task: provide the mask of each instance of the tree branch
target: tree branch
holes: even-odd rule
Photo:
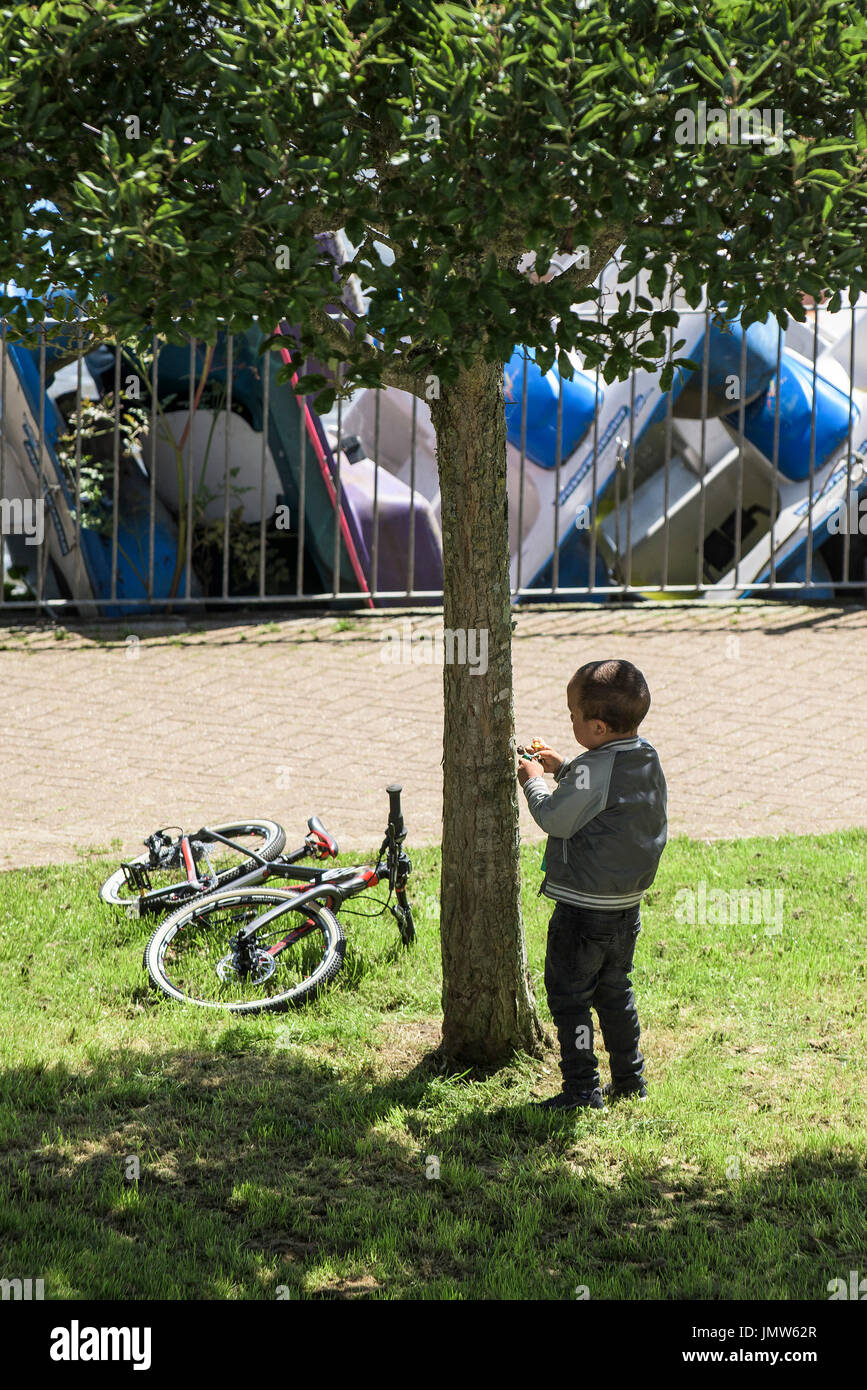
[[[389,358],[385,357],[383,351],[365,340],[351,334],[339,320],[328,315],[323,309],[311,308],[309,312],[309,321],[320,339],[337,358],[345,361],[349,347],[356,360],[377,367],[382,382],[422,397],[423,379],[413,371],[400,354],[394,354]]]
[[[573,285],[577,288],[585,288],[594,284],[605,267],[612,258],[613,254],[626,238],[626,228],[618,224],[605,229],[595,240],[590,250],[588,267],[577,264],[561,272],[554,277],[557,281]]]

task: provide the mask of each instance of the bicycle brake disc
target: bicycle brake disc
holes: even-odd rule
[[[251,967],[244,974],[237,966],[235,956],[230,954],[222,958],[216,965],[216,971],[220,979],[225,982],[231,982],[238,980],[255,984],[259,984],[271,977],[276,971],[276,961],[270,953],[264,950],[257,950]]]

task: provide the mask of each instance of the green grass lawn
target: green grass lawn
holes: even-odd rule
[[[556,1059],[518,1058],[494,1076],[447,1078],[424,1060],[439,1039],[438,850],[415,851],[411,891],[420,937],[411,952],[400,949],[393,919],[345,919],[349,941],[345,967],[330,992],[303,1010],[244,1021],[174,1004],[149,989],[140,956],[151,929],[102,905],[95,897],[108,861],[0,875],[0,1277],[44,1278],[46,1298],[573,1298],[583,1288],[591,1299],[827,1298],[827,1281],[866,1268],[864,1009],[867,831],[818,837],[670,843],[645,906],[634,974],[650,1088],[649,1101],[548,1119],[523,1104],[560,1088]],[[783,930],[769,936],[762,925],[694,926],[676,920],[675,893],[704,879],[709,888],[784,890]],[[525,852],[525,927],[541,1014],[550,1026],[541,977],[549,902],[536,896],[540,848]]]

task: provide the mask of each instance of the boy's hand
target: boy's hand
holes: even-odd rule
[[[558,752],[546,744],[542,743],[537,743],[533,750],[535,760],[540,764],[544,772],[551,773],[558,771],[564,760]]]
[[[519,758],[517,770],[517,775],[519,783],[522,787],[530,778],[543,775],[544,770],[540,763],[533,760],[528,760],[523,758]]]

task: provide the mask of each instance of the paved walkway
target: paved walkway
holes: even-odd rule
[[[346,848],[369,848],[379,841],[386,810],[385,783],[400,779],[412,843],[436,841],[441,831],[442,670],[436,665],[383,665],[383,635],[405,619],[394,612],[369,617],[305,618],[243,626],[236,622],[142,628],[139,640],[85,630],[63,636],[49,628],[0,628],[0,868],[76,858],[82,850],[136,849],[144,833],[169,822],[187,824],[257,813],[276,818],[299,843],[309,814],[318,812]],[[654,701],[642,731],[657,747],[668,779],[671,831],[702,837],[817,831],[867,824],[867,611],[770,604],[756,607],[626,608],[610,611],[518,610],[514,641],[516,722],[519,739],[545,735],[562,752],[574,747],[565,704],[565,682],[579,664],[595,657],[624,656],[645,671]],[[411,617],[413,634],[434,630],[442,620],[428,613]],[[523,830],[531,839],[539,836],[521,797]]]

